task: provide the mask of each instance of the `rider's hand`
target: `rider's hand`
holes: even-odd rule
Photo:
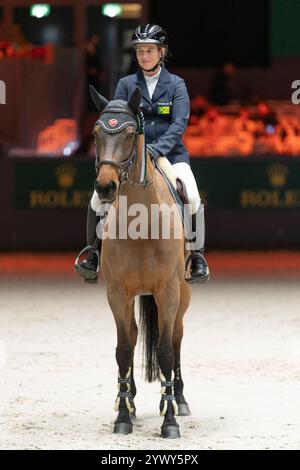
[[[157,159],[160,155],[159,151],[156,150],[154,145],[152,144],[147,144],[146,147],[148,152],[152,159],[157,160]]]

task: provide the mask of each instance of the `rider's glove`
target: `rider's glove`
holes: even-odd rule
[[[159,151],[154,148],[156,147],[152,144],[148,144],[146,145],[147,149],[147,150],[150,155],[152,159],[157,160],[157,159],[160,155]]]

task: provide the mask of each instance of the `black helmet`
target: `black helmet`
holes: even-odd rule
[[[167,47],[168,45],[168,39],[166,31],[158,25],[154,24],[145,24],[147,25],[142,25],[138,27],[135,31],[132,36],[132,45],[134,46],[138,44],[155,44]]]

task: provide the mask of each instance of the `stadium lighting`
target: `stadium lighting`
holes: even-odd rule
[[[102,13],[105,17],[106,16],[113,18],[119,16],[121,16],[122,12],[122,6],[121,4],[111,3],[107,3],[109,4],[104,4],[102,7]]]
[[[30,7],[30,16],[37,18],[42,18],[47,16],[50,14],[51,8],[49,4],[35,4]]]

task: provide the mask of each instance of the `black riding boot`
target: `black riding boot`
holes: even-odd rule
[[[100,255],[101,251],[101,241],[99,238],[98,246],[99,247],[95,248],[96,233],[96,229],[99,219],[94,211],[89,204],[88,208],[87,217],[87,244],[88,246],[83,249],[78,256],[75,263],[75,270],[84,278],[86,282],[92,283],[96,283],[98,278],[99,264]],[[81,261],[79,258],[83,256],[84,255],[87,257]]]
[[[191,278],[190,283],[202,283],[206,282],[209,278],[210,277],[209,270],[206,260],[203,254],[204,252],[204,246],[203,248],[199,250],[195,250],[194,257],[192,258],[191,265]]]
[[[191,277],[186,280],[190,283],[203,283],[207,281],[210,276],[209,272],[209,268],[203,254],[204,252],[205,229],[204,212],[204,208],[202,204],[201,204],[196,214],[192,214],[192,232],[197,235],[190,241],[191,249],[191,254],[189,258],[191,261],[190,273]]]

